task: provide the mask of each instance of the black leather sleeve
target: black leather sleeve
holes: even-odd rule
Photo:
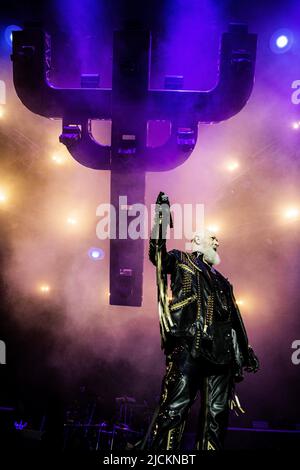
[[[161,227],[158,221],[160,221],[158,213],[155,214],[154,224],[151,233],[149,245],[149,258],[152,263],[156,266],[156,254],[159,249],[162,259],[162,268],[164,272],[170,274],[175,267],[176,262],[176,258],[175,253],[178,250],[173,250],[167,253],[166,242],[167,224],[162,223]]]
[[[237,305],[233,292],[232,285],[231,288],[231,292],[234,309],[232,317],[232,323],[237,335],[237,340],[243,356],[243,362],[242,366],[244,367],[247,372],[254,372],[254,373],[258,371],[260,366],[259,361],[252,348],[249,344],[246,329],[243,321],[242,316]]]
[[[255,373],[260,369],[260,365],[258,357],[255,354],[251,346],[248,346],[248,356],[247,361],[245,365],[245,368],[247,372],[251,372]]]
[[[175,267],[176,262],[176,258],[175,251],[177,250],[173,250],[169,252],[167,252],[166,245],[166,240],[158,240],[150,239],[149,248],[149,258],[152,263],[156,266],[156,254],[157,250],[160,250],[162,258],[162,267],[164,272],[170,274],[171,274]]]
[[[238,343],[243,356],[244,361],[243,365],[247,364],[248,358],[248,338],[245,326],[240,312],[234,296],[233,291],[232,285],[230,285],[231,296],[232,302],[232,310],[231,314],[232,318],[232,326],[236,332],[237,338]]]

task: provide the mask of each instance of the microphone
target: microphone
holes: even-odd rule
[[[159,205],[165,204],[169,206],[170,225],[170,228],[173,228],[173,223],[172,216],[170,210],[170,204],[168,196],[165,193],[161,192],[160,192],[157,198],[156,204]],[[160,212],[162,215],[162,212],[160,208]]]

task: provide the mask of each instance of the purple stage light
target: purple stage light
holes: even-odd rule
[[[289,41],[287,36],[283,35],[280,35],[276,40],[276,44],[278,48],[281,48],[286,47]]]
[[[286,52],[292,47],[293,43],[293,35],[291,31],[286,29],[282,29],[275,31],[271,37],[270,42],[270,47],[273,52],[277,54],[284,53]]]
[[[14,424],[15,429],[18,430],[22,430],[27,427],[27,424],[29,423],[25,422],[23,423],[22,419],[20,422],[15,421]]]
[[[104,257],[104,251],[100,248],[90,248],[89,253],[88,251],[89,257],[93,260],[102,260]]]
[[[6,43],[10,46],[12,46],[12,32],[15,31],[20,31],[22,28],[17,25],[10,25],[6,27],[4,34]]]

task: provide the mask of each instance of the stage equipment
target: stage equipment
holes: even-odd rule
[[[32,26],[13,33],[13,78],[16,91],[20,99],[29,110],[44,117],[62,119],[62,132],[60,140],[79,163],[94,170],[109,170],[111,182],[111,203],[116,211],[117,238],[110,240],[110,305],[140,306],[142,302],[142,291],[144,242],[142,238],[119,237],[119,228],[128,235],[128,227],[137,216],[131,214],[129,208],[134,204],[145,204],[145,172],[168,171],[184,163],[193,151],[197,140],[198,123],[216,123],[230,118],[238,113],[247,103],[253,88],[256,49],[256,34],[248,34],[247,25],[231,24],[228,31],[222,34],[219,62],[219,74],[216,86],[208,91],[183,90],[183,77],[165,77],[165,89],[149,89],[151,46],[151,33],[135,28],[114,32],[112,89],[99,88],[99,77],[95,75],[82,75],[80,88],[59,88],[52,85],[50,80],[51,62],[50,36],[41,29]],[[157,147],[146,137],[149,121],[170,122],[170,135],[163,145]],[[111,145],[102,145],[93,138],[91,127],[92,120],[111,120]],[[128,204],[121,210],[119,196],[127,196]],[[201,57],[195,57],[195,68],[201,61]]]

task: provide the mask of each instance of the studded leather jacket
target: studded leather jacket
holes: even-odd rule
[[[172,298],[168,304],[169,311],[173,324],[162,342],[162,346],[167,354],[180,341],[184,341],[190,349],[191,353],[195,358],[203,356],[208,360],[216,364],[227,364],[234,361],[238,369],[252,366],[250,352],[253,352],[248,343],[247,333],[238,307],[235,300],[232,286],[228,280],[220,273],[203,261],[202,255],[196,252],[190,253],[174,250],[167,252],[165,240],[159,240],[150,239],[149,258],[155,266],[157,262],[157,250],[161,255],[161,264],[163,272],[171,275],[171,282]]]

